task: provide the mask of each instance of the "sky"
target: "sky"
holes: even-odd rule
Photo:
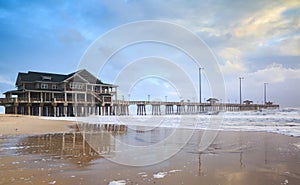
[[[172,0],[168,1],[154,0],[90,0],[82,1],[70,0],[62,1],[56,0],[46,1],[0,0],[0,92],[14,89],[18,72],[39,71],[68,74],[77,70],[83,55],[93,43],[103,35],[119,26],[133,22],[149,20],[163,21],[178,25],[190,31],[202,40],[214,55],[224,80],[225,88],[225,97],[221,102],[239,102],[239,77],[244,77],[242,84],[243,99],[249,99],[261,103],[263,99],[263,84],[267,82],[267,100],[279,104],[283,107],[300,107],[300,0],[258,0],[248,1],[226,0],[192,0],[186,1]],[[126,47],[120,51],[108,61],[98,76],[103,82],[114,83],[118,75],[128,64],[141,58],[157,56],[168,59],[181,68],[193,84],[195,93],[186,99],[198,101],[198,66],[187,56],[179,50],[163,44],[155,43],[142,43]],[[133,83],[130,92],[119,92],[119,100],[123,95],[125,99],[147,99],[150,94],[150,99],[171,100],[177,101],[183,99],[176,91],[177,86],[160,76],[146,76]],[[208,79],[209,70],[203,69],[202,97],[203,101],[212,96],[211,87],[214,82]],[[154,57],[152,68],[159,68],[158,63]],[[166,73],[174,74],[167,69]]]

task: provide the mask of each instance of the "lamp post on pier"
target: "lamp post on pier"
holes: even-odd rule
[[[202,86],[201,88],[202,84],[202,70],[205,69],[200,67],[199,70],[199,102],[201,105],[202,101]]]
[[[240,104],[242,104],[242,79],[244,79],[244,77],[239,77],[240,87]]]
[[[268,103],[267,102],[267,87],[268,83],[264,83],[264,104]]]

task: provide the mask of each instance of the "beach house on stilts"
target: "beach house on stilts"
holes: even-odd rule
[[[58,74],[28,71],[28,73],[19,73],[15,84],[18,89],[5,92],[5,98],[0,98],[0,105],[5,106],[5,114],[17,114],[43,116],[86,116],[94,114],[95,115],[113,115],[114,113],[112,107],[113,101],[117,96],[117,86],[115,85],[104,83],[85,69],[69,74]]]

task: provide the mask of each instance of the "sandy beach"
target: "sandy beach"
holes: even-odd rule
[[[0,115],[0,136],[9,135],[25,135],[38,134],[54,132],[65,132],[69,130],[70,130],[70,126],[75,124],[74,122],[62,121],[54,121],[44,120],[38,117],[31,116],[15,115]]]
[[[1,116],[0,126],[1,130],[0,145],[0,184],[110,184],[214,184],[278,184],[283,185],[300,183],[300,138],[264,132],[232,132],[222,131],[206,150],[201,152],[196,149],[204,130],[195,131],[193,137],[178,153],[166,160],[156,164],[148,166],[135,167],[118,164],[109,160],[109,155],[113,156],[118,147],[114,141],[116,140],[146,144],[158,142],[159,138],[163,137],[172,130],[168,128],[155,128],[148,139],[139,140],[148,133],[128,129],[124,126],[114,131],[110,125],[102,125],[97,129],[102,129],[106,135],[101,135],[101,151],[105,149],[107,159],[101,155],[83,139],[83,135],[70,128],[75,122],[45,120],[34,117],[20,116]]]

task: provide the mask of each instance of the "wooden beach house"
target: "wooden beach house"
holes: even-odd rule
[[[5,92],[5,98],[1,98],[0,105],[5,106],[5,114],[18,114],[44,116],[87,116],[92,114],[99,115],[113,115],[112,106],[113,99],[116,99],[117,95],[117,86],[115,85],[104,83],[89,72],[87,70],[83,69],[70,74],[60,74],[37,72],[19,73],[15,84],[17,89]]]

